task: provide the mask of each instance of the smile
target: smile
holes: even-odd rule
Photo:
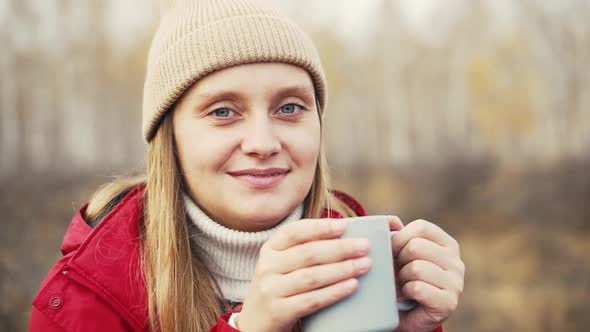
[[[270,168],[266,169],[247,169],[229,172],[227,174],[238,180],[252,189],[270,189],[278,186],[290,171],[285,168]]]

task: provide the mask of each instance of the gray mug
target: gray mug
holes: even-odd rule
[[[329,331],[350,332],[376,332],[385,331],[390,332],[399,326],[399,316],[398,311],[409,311],[417,304],[414,300],[397,301],[395,282],[393,257],[391,247],[391,235],[396,233],[389,230],[388,216],[368,216],[364,217],[347,218],[348,226],[342,238],[367,238],[371,244],[369,255],[373,263],[371,270],[364,275],[358,278],[359,284],[357,291],[350,296],[332,305],[303,318],[301,322],[303,332],[325,332]]]

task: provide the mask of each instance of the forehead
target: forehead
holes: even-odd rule
[[[304,69],[300,67],[288,64],[280,63],[257,63],[253,64],[245,64],[220,70],[206,76],[195,83],[186,94],[193,94],[208,95],[213,94],[221,90],[229,90],[241,92],[245,94],[254,93],[258,94],[265,92],[272,93],[272,91],[286,87],[296,86],[313,92],[313,84],[309,73]]]

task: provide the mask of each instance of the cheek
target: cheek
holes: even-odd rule
[[[286,147],[293,161],[300,167],[307,170],[310,169],[315,172],[315,168],[319,154],[320,146],[320,132],[319,125],[315,125],[308,128],[291,132],[287,132],[285,137]]]
[[[222,168],[231,155],[235,148],[237,140],[227,133],[204,126],[194,126],[191,128],[182,128],[177,136],[177,143],[182,167],[186,174],[200,174],[218,171]]]

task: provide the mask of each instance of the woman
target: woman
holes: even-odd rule
[[[143,132],[149,147],[146,178],[115,181],[101,189],[74,217],[62,244],[63,257],[52,267],[33,302],[30,331],[288,331],[296,327],[300,318],[351,295],[358,285],[356,278],[370,270],[369,244],[361,239],[339,239],[347,224],[338,218],[366,214],[360,203],[344,193],[328,190],[328,177],[322,145],[322,118],[326,104],[326,82],[317,52],[310,39],[286,17],[267,4],[243,0],[180,0],[163,3],[161,23],[150,48],[143,104]],[[420,331],[443,330],[439,325],[455,310],[463,288],[464,268],[456,241],[433,223],[421,220],[403,226],[399,218],[391,217],[391,230],[400,230],[392,245],[400,269],[398,276],[402,294],[419,302],[417,308],[401,315],[399,331]]]

